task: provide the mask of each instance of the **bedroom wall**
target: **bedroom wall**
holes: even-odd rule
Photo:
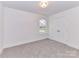
[[[49,35],[51,39],[64,43],[72,47],[79,49],[79,7],[75,7],[75,8],[70,9],[63,12],[61,12],[55,15],[51,15],[50,17],[49,30]]]
[[[2,43],[3,45],[2,41],[3,43],[3,6],[1,1],[0,3],[0,54],[2,51],[3,47]]]
[[[23,11],[11,8],[5,7],[4,10],[4,15],[5,13],[4,18],[4,48],[6,48],[22,44],[27,43],[34,41],[40,40],[48,37],[51,39],[64,43],[72,47],[79,49],[79,35],[78,37],[79,33],[79,15],[78,17],[79,13],[79,7],[77,7],[67,10],[63,12],[57,13],[59,14],[51,15],[49,18],[49,25],[48,23],[49,27],[49,36],[47,33],[43,34],[40,34],[39,31],[39,22],[38,24],[39,19],[43,16],[38,14],[37,14]],[[48,21],[48,17],[46,15],[46,17]]]
[[[5,7],[4,10],[4,15],[5,13],[4,18],[4,48],[6,48],[18,45],[30,42],[40,40],[46,38],[47,38],[47,33],[43,34],[40,34],[39,31],[39,21],[38,23],[39,19],[43,16],[38,14],[37,14],[23,11],[11,8]]]

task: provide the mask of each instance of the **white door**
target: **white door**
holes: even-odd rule
[[[67,24],[65,19],[61,18],[62,19],[58,18],[54,18],[56,19],[51,19],[53,20],[49,23],[51,23],[50,28],[50,34],[51,38],[57,41],[62,42],[66,42],[67,38],[68,40],[67,33],[67,25],[66,27]]]

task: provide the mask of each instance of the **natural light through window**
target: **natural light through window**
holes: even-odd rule
[[[48,31],[47,28],[47,21],[46,20],[42,18],[42,20],[41,18],[39,22],[40,28],[39,32],[44,33],[46,33]]]

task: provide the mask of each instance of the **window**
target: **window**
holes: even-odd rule
[[[44,33],[46,33],[48,31],[47,26],[47,21],[46,20],[42,18],[42,20],[41,18],[39,22],[40,28],[39,32]]]

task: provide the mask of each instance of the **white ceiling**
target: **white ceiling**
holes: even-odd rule
[[[39,1],[14,1],[16,2],[12,1],[14,2],[10,1],[12,2],[9,1],[8,2],[4,2],[4,6],[17,9],[27,11],[41,14],[45,15],[49,15],[47,16],[54,14],[55,14],[62,11],[72,8],[79,6],[79,1],[51,1],[47,2],[49,3],[48,7],[44,9],[39,6]]]

